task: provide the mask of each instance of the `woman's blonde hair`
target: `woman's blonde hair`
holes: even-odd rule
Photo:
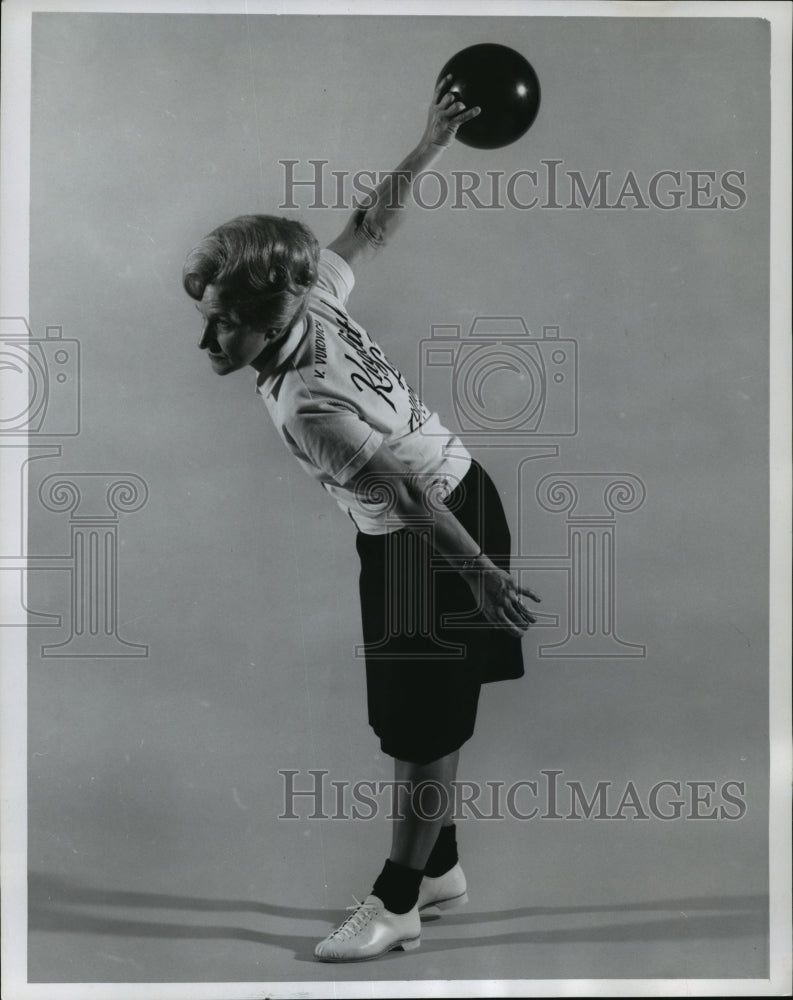
[[[297,220],[267,215],[242,215],[211,231],[188,255],[183,268],[182,281],[187,294],[197,301],[201,300],[208,284],[218,285],[221,297],[245,321],[267,329],[281,329],[294,314],[295,307],[316,282],[320,246],[309,228]]]

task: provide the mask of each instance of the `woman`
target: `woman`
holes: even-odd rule
[[[351,961],[373,958],[396,947],[418,947],[421,915],[467,901],[465,877],[458,860],[453,820],[453,788],[460,748],[473,732],[481,683],[523,676],[520,637],[535,619],[520,601],[521,593],[539,602],[538,594],[517,585],[508,572],[510,539],[498,493],[484,470],[420,399],[345,308],[358,268],[385,247],[402,219],[412,178],[435,163],[462,124],[480,112],[457,101],[447,76],[436,88],[421,141],[376,191],[371,207],[357,210],[340,236],[321,252],[312,233],[299,222],[268,216],[242,216],[216,229],[188,255],[182,281],[205,319],[200,345],[220,376],[250,365],[258,372],[257,387],[284,441],[303,467],[333,496],[357,529],[369,720],[385,753],[394,758],[396,787],[405,790],[405,800],[394,815],[391,852],[365,901],[314,950],[321,961]],[[437,793],[435,808],[428,808],[427,788]]]

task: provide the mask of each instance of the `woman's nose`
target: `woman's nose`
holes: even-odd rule
[[[206,324],[198,345],[201,350],[207,349],[212,340],[210,324]]]

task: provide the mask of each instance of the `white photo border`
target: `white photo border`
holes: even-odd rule
[[[771,22],[770,413],[769,467],[770,471],[770,719],[770,978],[739,980],[575,980],[291,982],[287,983],[27,983],[27,629],[0,628],[0,739],[2,931],[3,996],[8,1000],[166,1000],[232,1000],[255,997],[582,996],[699,996],[788,995],[791,989],[791,672],[791,300],[791,5],[771,2],[574,2],[407,0],[330,0],[267,2],[263,0],[129,0],[125,3],[108,0],[4,0],[2,7],[2,99],[0,131],[0,315],[28,316],[31,24],[36,12],[274,14],[510,16],[760,18]],[[9,482],[0,464],[0,507],[21,502],[17,484]],[[0,518],[0,550],[8,539],[8,524]],[[4,392],[19,391],[18,380],[1,385]],[[8,588],[12,574],[0,574],[0,587]],[[0,603],[11,597],[8,591],[0,589]]]

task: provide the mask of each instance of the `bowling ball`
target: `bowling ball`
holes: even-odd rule
[[[456,136],[459,141],[474,148],[487,149],[499,148],[514,142],[526,133],[536,118],[540,102],[540,85],[533,67],[520,53],[506,46],[492,43],[481,43],[461,50],[445,64],[438,77],[438,81],[448,74],[453,75],[449,85],[467,107],[479,106],[481,111],[479,115],[459,127]]]

